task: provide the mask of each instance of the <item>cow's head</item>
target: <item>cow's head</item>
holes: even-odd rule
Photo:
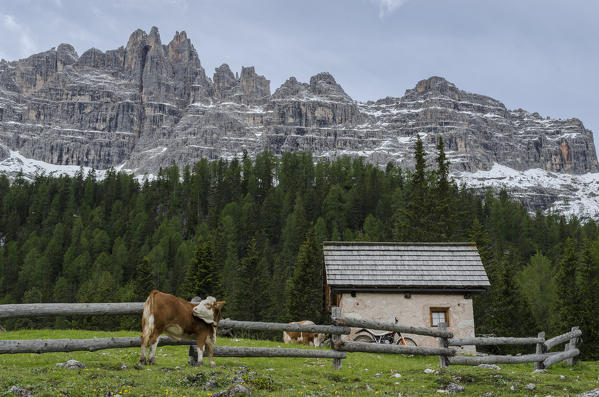
[[[314,345],[318,347],[322,347],[323,343],[329,338],[330,338],[330,334],[318,333],[316,335],[315,334]]]
[[[224,301],[217,301],[214,303],[209,305],[208,307],[213,310],[214,314],[214,320],[215,324],[219,324],[218,323],[222,317],[222,308],[226,302]]]

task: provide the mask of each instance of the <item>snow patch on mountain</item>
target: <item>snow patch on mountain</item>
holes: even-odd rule
[[[9,155],[0,162],[0,174],[4,174],[11,179],[21,176],[26,180],[32,181],[35,176],[40,175],[58,177],[63,175],[73,177],[80,171],[85,178],[90,172],[94,172],[96,179],[101,180],[105,178],[108,170],[95,170],[90,167],[71,165],[57,165],[45,162],[24,157],[19,153],[15,151],[9,150]],[[144,175],[136,175],[136,177],[141,183],[145,179],[151,180],[155,178],[151,173]],[[123,168],[123,164],[113,169],[118,172],[121,171],[133,174],[133,170]]]
[[[599,220],[599,173],[589,173],[581,175],[564,174],[545,171],[540,169],[531,169],[524,171],[519,171],[501,164],[495,163],[489,171],[465,172],[455,172],[451,174],[458,183],[462,183],[481,192],[491,188],[496,191],[503,189],[507,190],[511,196],[518,199],[526,198],[530,200],[531,192],[540,198],[551,201],[544,212],[562,214],[568,217],[576,216],[580,219],[592,219]],[[56,165],[24,157],[16,151],[9,150],[9,155],[4,159],[0,161],[0,174],[5,174],[12,179],[20,175],[24,178],[30,180],[36,175],[57,176],[63,175],[74,176],[81,171],[85,177],[93,170],[98,180],[105,178],[108,170],[95,170],[89,167],[83,167],[71,165]],[[156,176],[151,174],[135,175],[141,183],[144,179],[153,180]],[[121,164],[114,170],[130,173],[135,173],[133,169],[127,169]],[[360,153],[350,153],[354,155],[358,154],[366,157],[372,155],[372,151],[364,151]],[[155,148],[160,151],[166,148]],[[337,152],[337,156],[344,154]]]
[[[482,190],[491,188],[497,191],[503,189],[511,193],[512,197],[521,198],[534,192],[537,196],[558,197],[544,212],[549,213],[558,213],[567,216],[576,216],[582,219],[592,219],[599,220],[599,173],[588,173],[580,175],[557,173],[536,169],[531,169],[524,171],[519,171],[495,162],[493,166],[489,171],[480,170],[475,172],[457,172],[453,174],[455,179],[469,187]]]

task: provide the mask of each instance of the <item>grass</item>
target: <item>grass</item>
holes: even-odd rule
[[[274,358],[216,358],[216,368],[187,366],[187,346],[165,346],[157,349],[156,365],[137,369],[139,348],[105,350],[96,352],[84,352],[0,355],[0,397],[13,385],[33,391],[36,396],[98,396],[115,395],[150,396],[209,396],[226,389],[237,382],[241,382],[252,390],[252,396],[399,396],[442,396],[436,391],[445,388],[448,383],[454,382],[466,387],[461,395],[470,396],[488,395],[497,396],[548,396],[574,395],[599,387],[599,362],[582,362],[573,367],[559,364],[550,368],[546,374],[533,374],[533,364],[501,365],[499,371],[474,367],[452,366],[443,374],[424,374],[425,368],[438,369],[438,357],[413,357],[359,353],[349,353],[341,371],[332,370],[332,359]],[[120,336],[137,336],[138,333],[125,331],[113,332],[67,330],[25,330],[0,334],[0,339],[51,339]],[[247,339],[218,338],[217,346],[248,346],[283,347],[282,342],[262,341]],[[56,364],[70,359],[81,361],[87,368],[79,370],[60,369]],[[533,382],[537,387],[531,391],[524,387]],[[120,369],[123,363],[128,369]],[[394,377],[398,372],[402,377]]]

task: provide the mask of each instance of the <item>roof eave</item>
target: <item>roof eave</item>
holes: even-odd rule
[[[437,293],[445,293],[449,292],[458,293],[481,293],[486,291],[490,286],[475,286],[453,287],[426,287],[394,286],[396,287],[388,286],[337,286],[331,285],[330,287],[333,293],[352,292],[386,292],[407,293],[405,292],[414,293],[422,292]]]
[[[355,245],[360,246],[373,245],[396,246],[471,246],[476,247],[476,243],[467,241],[455,242],[377,242],[355,241],[324,241],[322,246],[333,245],[343,245],[348,246]]]

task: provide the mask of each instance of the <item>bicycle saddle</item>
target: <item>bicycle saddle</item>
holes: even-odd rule
[[[393,331],[378,330],[368,329],[369,332],[376,336],[382,336],[391,333],[393,333]]]

